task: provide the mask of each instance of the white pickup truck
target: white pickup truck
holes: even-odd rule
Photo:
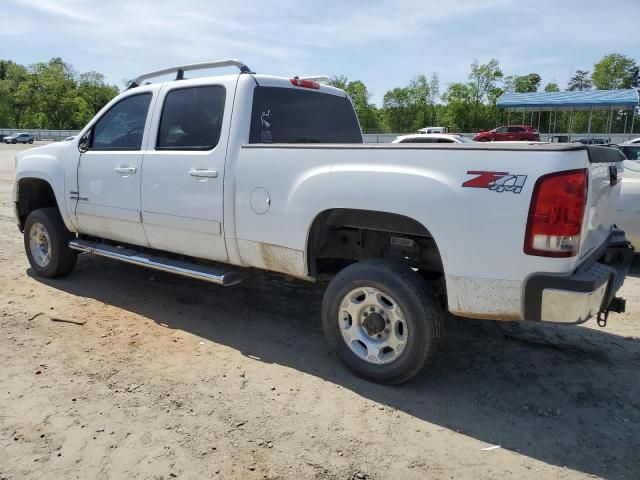
[[[144,75],[103,108],[74,140],[31,149],[17,155],[13,197],[15,213],[32,269],[44,277],[59,277],[73,271],[79,251],[230,286],[258,268],[310,281],[328,281],[322,307],[322,322],[327,339],[342,360],[358,374],[383,383],[401,383],[416,374],[432,358],[442,340],[446,312],[472,318],[580,323],[596,315],[603,324],[609,311],[624,311],[624,300],[616,297],[632,259],[633,249],[613,223],[623,157],[616,149],[579,145],[423,144],[363,145],[361,131],[349,97],[342,91],[307,78],[284,78],[255,74],[237,59],[178,67]],[[186,70],[238,66],[239,74],[184,79]],[[174,81],[148,84],[149,78],[175,73]]]

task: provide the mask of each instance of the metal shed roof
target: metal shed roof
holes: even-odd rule
[[[607,110],[611,108],[633,108],[639,106],[639,97],[637,89],[624,89],[622,90],[600,90],[578,91],[548,92],[522,93],[505,93],[498,98],[497,103],[498,108],[507,108],[513,111],[554,111],[561,110],[565,111],[574,110]]]

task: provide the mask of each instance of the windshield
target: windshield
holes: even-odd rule
[[[473,140],[463,136],[460,135],[455,137],[462,143],[475,143]]]

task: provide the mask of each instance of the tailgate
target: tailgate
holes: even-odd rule
[[[621,182],[623,154],[616,147],[588,146],[587,150],[589,159],[589,179],[587,205],[582,235],[582,241],[579,254],[580,259],[584,258],[604,243],[609,236],[613,225],[620,189]]]

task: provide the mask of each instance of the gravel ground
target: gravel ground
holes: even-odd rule
[[[0,146],[0,352],[0,479],[79,478],[397,479],[591,478],[640,479],[640,262],[635,266],[621,293],[628,299],[626,315],[611,315],[607,329],[598,328],[593,320],[580,327],[505,323],[450,319],[445,346],[432,367],[406,385],[386,388],[349,375],[324,343],[318,319],[322,288],[259,276],[227,289],[89,256],[81,256],[74,274],[54,281],[34,277],[24,254],[21,237],[11,216],[10,193],[14,154],[23,146]]]

